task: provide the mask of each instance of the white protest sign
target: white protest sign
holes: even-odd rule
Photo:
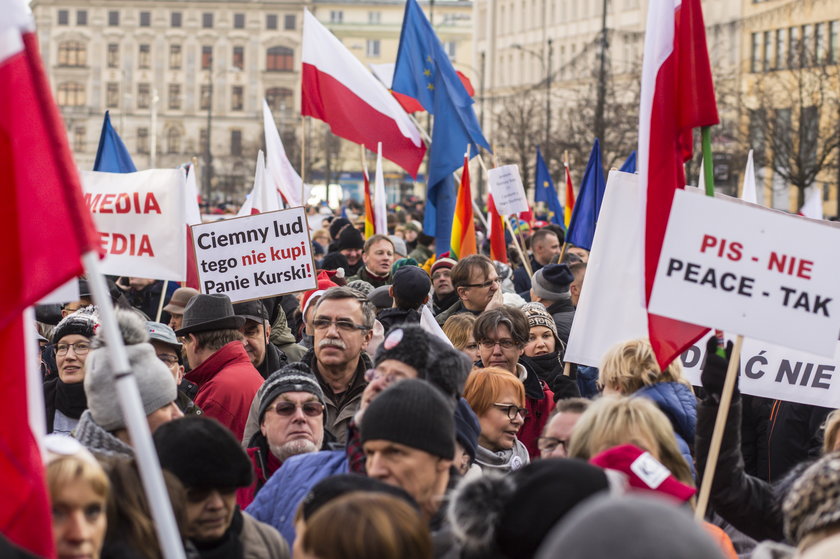
[[[840,344],[836,343],[833,357],[824,357],[751,339],[744,339],[740,361],[739,389],[742,393],[762,397],[831,408],[840,408]],[[700,376],[705,357],[707,340],[715,334],[711,333],[687,349],[681,356],[686,377],[693,385],[700,386]]]
[[[288,209],[196,225],[192,230],[201,293],[219,293],[227,295],[233,303],[317,288],[317,283],[305,212],[302,206]]]
[[[746,336],[827,356],[834,354],[840,327],[840,262],[835,253],[840,244],[840,233],[837,229],[792,216],[762,210],[746,205],[678,190],[675,195],[649,306],[650,312],[689,323],[714,327]]]
[[[529,207],[524,188],[519,172],[518,165],[506,165],[490,169],[488,173],[490,189],[498,212],[502,215],[512,215],[528,211]]]
[[[61,304],[73,301],[78,301],[80,298],[80,293],[78,279],[74,277],[64,284],[60,286],[40,300],[38,303],[39,305],[52,304]]]
[[[91,212],[100,237],[101,248],[106,255],[101,265],[104,274],[178,281],[186,279],[186,242],[184,229],[186,175],[183,169],[153,169],[134,173],[111,173],[82,171],[81,176],[87,204]]]

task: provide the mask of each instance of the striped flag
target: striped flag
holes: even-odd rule
[[[450,247],[452,256],[457,260],[469,255],[477,253],[475,228],[473,215],[472,198],[469,173],[469,154],[464,155],[464,165],[456,202],[453,220]]]
[[[371,196],[369,175],[366,162],[363,159],[364,198],[365,212],[365,228],[364,233],[365,239],[369,238],[375,234],[375,215]]]
[[[570,225],[575,203],[575,196],[568,162],[564,162],[566,187],[565,192],[564,217],[564,227],[568,230],[569,225]]]
[[[490,259],[496,261],[506,263],[508,262],[505,238],[505,228],[503,219],[496,209],[492,194],[488,195],[488,222],[490,226],[489,236],[490,244]]]

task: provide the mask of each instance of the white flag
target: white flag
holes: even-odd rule
[[[752,148],[749,152],[745,171],[744,182],[741,196],[741,200],[753,203],[757,203],[756,179],[754,166],[753,153]]]
[[[808,188],[805,197],[805,201],[799,213],[803,216],[808,218],[820,220],[824,219],[822,197],[822,189],[819,185],[815,185]]]
[[[290,207],[303,205],[302,179],[294,169],[288,159],[268,103],[264,99],[263,106],[266,149],[266,166],[267,172],[275,187],[282,195]]]
[[[261,149],[258,154],[254,184],[251,193],[242,206],[237,215],[241,217],[249,215],[274,211],[282,209],[282,202],[278,193],[265,169],[265,163],[263,151]]]
[[[379,142],[377,148],[377,158],[374,197],[373,201],[375,222],[374,223],[374,230],[375,234],[388,235],[387,224],[387,216],[386,199],[383,170],[382,169],[382,143]]]

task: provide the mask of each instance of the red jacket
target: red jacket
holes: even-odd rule
[[[227,344],[217,351],[200,365],[186,374],[185,378],[199,386],[194,401],[207,417],[215,418],[232,431],[237,440],[242,440],[243,434],[251,403],[264,381],[260,374],[253,366],[241,341],[235,341]]]
[[[247,452],[254,468],[254,480],[250,486],[237,489],[236,495],[237,503],[243,511],[253,502],[257,493],[265,484],[270,477],[282,466],[282,462],[269,452],[258,446],[249,448],[248,447]]]

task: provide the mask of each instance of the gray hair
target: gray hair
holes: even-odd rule
[[[361,292],[345,286],[339,287],[332,287],[326,290],[316,303],[315,313],[324,301],[331,300],[353,299],[359,302],[363,315],[363,325],[370,329],[373,328],[375,320],[375,308]]]

